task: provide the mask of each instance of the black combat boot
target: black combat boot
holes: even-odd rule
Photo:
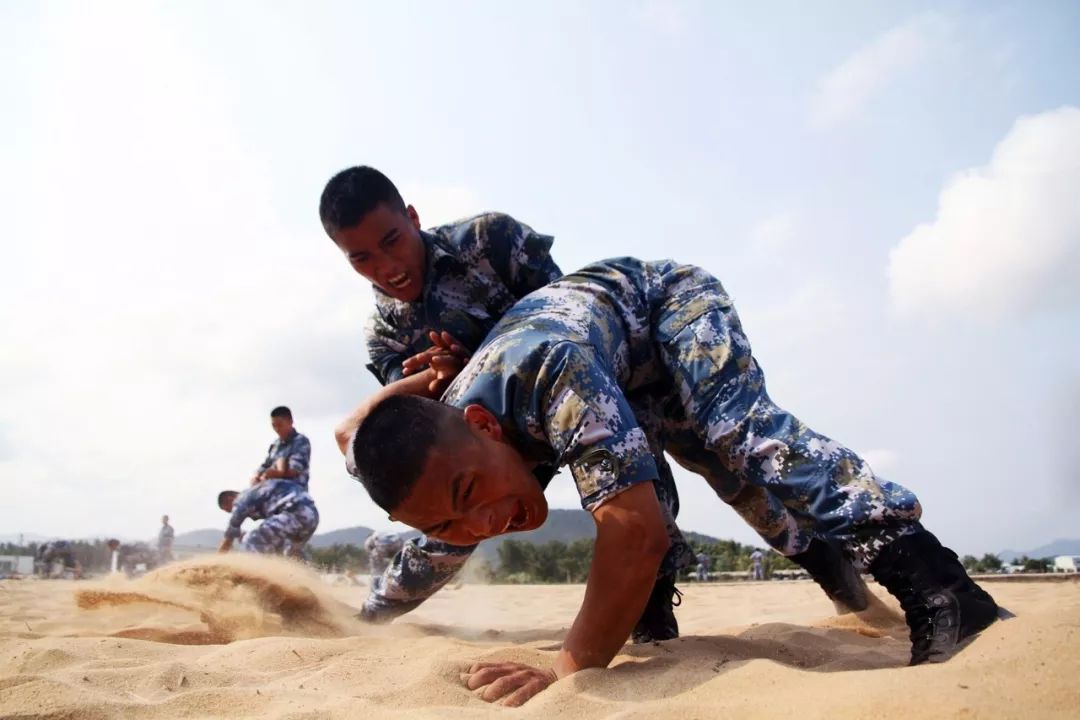
[[[632,633],[632,643],[639,644],[674,639],[679,636],[678,624],[672,608],[681,604],[682,593],[675,588],[675,574],[665,574],[658,577],[643,613]]]
[[[1007,611],[1001,610],[990,596],[970,579],[954,552],[942,546],[935,536],[923,529],[904,536],[885,547],[871,565],[870,570],[875,579],[899,600],[909,626],[912,645],[910,666],[928,662],[943,662],[963,648],[980,632],[1000,617],[1009,617]]]
[[[811,542],[807,550],[801,553],[788,558],[805,569],[833,602],[839,614],[865,610],[868,605],[868,590],[861,574],[841,551],[829,542],[815,538]]]

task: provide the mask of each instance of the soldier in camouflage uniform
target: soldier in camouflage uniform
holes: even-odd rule
[[[439,383],[440,362],[453,358],[438,358],[428,370],[411,359],[432,346],[431,330],[446,334],[447,343],[457,348],[454,373],[503,315],[519,298],[559,278],[563,274],[549,254],[553,239],[502,213],[487,213],[424,231],[415,208],[406,205],[389,179],[370,167],[355,167],[343,171],[329,181],[320,201],[320,216],[327,233],[345,254],[352,267],[372,283],[375,291],[375,308],[366,331],[370,370],[389,393],[419,394],[436,398],[446,383]],[[677,627],[671,608],[675,573],[692,562],[692,552],[676,526],[679,496],[659,438],[659,419],[647,392],[630,399],[654,446],[658,475],[656,484],[673,544],[659,572],[655,595],[634,634],[636,642],[677,637]],[[410,554],[420,553],[432,564],[452,563],[469,553],[436,541],[420,539],[411,541]],[[395,561],[382,584],[372,584],[376,592],[395,593],[403,556]]]
[[[127,543],[121,544],[117,539],[110,539],[107,543],[108,548],[117,553],[118,558],[117,563],[118,568],[130,578],[136,574],[138,565],[144,565],[146,572],[155,569],[159,564],[159,558],[157,554],[148,544],[143,542]]]
[[[232,514],[224,538],[219,548],[219,552],[228,552],[235,540],[243,535],[241,527],[245,519],[263,520],[258,527],[248,533],[243,542],[244,548],[249,551],[267,554],[284,554],[299,558],[304,557],[305,545],[315,532],[319,522],[319,514],[313,500],[304,487],[289,480],[267,480],[241,493],[234,491],[223,491],[218,498],[219,508]]]
[[[287,479],[307,489],[309,482],[311,447],[309,439],[294,428],[292,412],[287,406],[278,406],[271,411],[271,425],[278,437],[268,448],[267,455],[251,479],[251,486],[270,479]]]
[[[696,267],[623,258],[594,264],[527,296],[508,311],[442,397],[446,405],[407,396],[387,399],[365,416],[348,447],[347,466],[363,483],[375,502],[401,520],[436,538],[458,544],[540,526],[546,516],[546,502],[529,469],[536,466],[569,466],[585,508],[597,519],[596,553],[584,604],[551,674],[512,664],[480,669],[468,682],[474,688],[505,677],[489,700],[513,691],[509,702],[522,702],[556,678],[585,667],[607,665],[631,628],[627,613],[645,599],[639,580],[620,586],[618,582],[657,564],[668,544],[655,494],[648,491],[657,475],[652,448],[626,397],[647,386],[663,407],[663,437],[675,459],[707,480],[719,496],[747,518],[770,520],[754,526],[776,550],[793,557],[807,551],[816,537],[840,549],[856,568],[868,570],[902,602],[912,634],[912,664],[945,659],[997,617],[997,605],[967,575],[951,553],[920,525],[921,508],[911,491],[880,478],[853,451],[811,429],[771,401],[733,305],[718,280]],[[449,568],[441,567],[404,589],[394,601],[413,606],[444,583]]]
[[[35,574],[47,578],[53,575],[54,566],[59,562],[65,570],[70,569],[74,572],[76,578],[81,577],[82,571],[82,566],[75,557],[74,547],[70,541],[64,540],[54,540],[40,545],[37,549],[35,559]]]

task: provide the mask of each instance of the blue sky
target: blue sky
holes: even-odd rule
[[[344,166],[365,162],[387,171],[429,225],[483,210],[502,210],[556,238],[555,257],[566,271],[607,256],[672,257],[711,269],[733,293],[775,399],[815,427],[866,454],[878,472],[918,492],[929,527],[962,552],[1031,547],[1078,531],[1080,379],[1076,274],[1080,267],[1080,92],[1080,7],[1073,3],[818,3],[607,3],[7,3],[0,7],[0,89],[7,101],[0,117],[0,229],[7,272],[0,294],[0,476],[13,491],[0,509],[0,533],[149,535],[165,511],[180,530],[225,524],[212,498],[248,475],[270,441],[268,408],[287,402],[315,446],[312,486],[327,528],[386,522],[344,472],[330,435],[334,422],[374,386],[363,368],[362,327],[372,295],[320,231],[315,205],[326,178]],[[755,537],[696,478],[681,475],[685,527],[749,541]],[[568,480],[551,492],[553,505],[575,506]]]

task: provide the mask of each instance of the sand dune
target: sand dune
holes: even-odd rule
[[[517,711],[485,704],[461,685],[460,672],[474,660],[514,660],[548,665],[582,596],[582,586],[467,586],[439,594],[419,610],[393,626],[371,627],[350,617],[365,589],[331,587],[292,563],[240,556],[173,565],[135,582],[117,578],[101,582],[0,582],[0,716],[7,718],[259,718],[470,717],[498,716],[587,718],[722,717],[879,718],[1080,718],[1080,583],[993,585],[990,590],[1019,617],[994,626],[949,664],[907,668],[906,631],[890,597],[865,617],[836,617],[816,587],[807,582],[689,586],[678,614],[684,635],[679,641],[641,647],[627,646],[610,669],[586,671],[557,684]]]

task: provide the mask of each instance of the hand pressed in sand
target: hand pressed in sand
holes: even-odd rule
[[[519,706],[556,681],[582,669],[607,666],[625,642],[646,604],[662,558],[670,543],[652,482],[641,482],[608,499],[592,512],[597,530],[593,559],[582,606],[551,669],[541,669],[518,663],[478,663],[471,667],[464,682],[470,690],[485,688],[479,696],[487,702],[501,701],[504,705]]]

